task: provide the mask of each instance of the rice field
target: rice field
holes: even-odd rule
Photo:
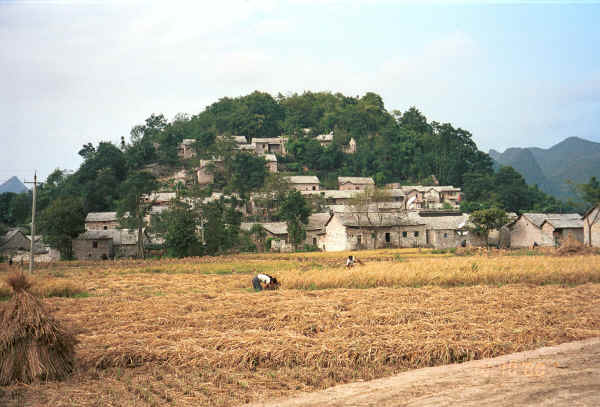
[[[347,253],[304,253],[269,255],[262,254],[176,260],[58,263],[37,272],[34,288],[55,317],[77,331],[76,372],[65,381],[0,387],[0,405],[111,406],[205,406],[226,406],[293,395],[298,392],[321,389],[341,383],[376,378],[410,369],[491,357],[600,335],[600,256],[515,255],[511,253],[456,255],[415,249],[355,252],[365,265],[348,270],[343,267]],[[265,272],[281,278],[282,288],[277,291],[252,292],[250,281],[255,272]],[[7,293],[7,288],[0,283],[0,298]]]

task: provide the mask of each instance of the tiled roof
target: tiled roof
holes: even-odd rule
[[[379,213],[371,212],[367,213],[351,212],[340,213],[342,222],[345,226],[354,227],[379,227],[402,226],[410,226],[423,225],[424,223],[400,214],[388,213]]]
[[[541,227],[545,221],[551,219],[558,224],[560,223],[565,224],[570,224],[570,222],[581,220],[581,216],[577,213],[561,214],[555,214],[533,213],[524,213],[522,216],[526,217],[528,220],[538,227]],[[570,226],[573,227],[583,227],[582,223],[581,226]],[[567,226],[561,226],[564,227],[569,227]],[[571,224],[576,224],[575,222]]]
[[[275,137],[277,138],[252,138],[252,143],[261,143],[276,144],[280,144],[284,143],[288,140],[287,139],[279,137]]]
[[[324,229],[325,225],[329,220],[331,216],[329,212],[323,213],[318,213],[310,215],[308,219],[308,223],[305,228],[307,230],[315,230]]]
[[[338,177],[338,184],[350,183],[355,184],[362,184],[375,185],[374,180],[370,177]]]
[[[116,221],[118,220],[117,213],[118,212],[89,212],[86,217],[85,222],[103,222]]]
[[[287,224],[284,222],[263,222],[265,223],[257,222],[245,222],[240,224],[240,228],[245,231],[250,231],[255,224],[258,224],[262,225],[264,229],[271,233],[275,235],[284,235],[288,233],[287,228]]]
[[[318,177],[314,176],[289,176],[285,178],[291,183],[294,184],[312,184],[314,183],[319,184],[319,180]]]

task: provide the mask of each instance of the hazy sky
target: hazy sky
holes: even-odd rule
[[[347,95],[361,95],[370,90],[382,96],[388,110],[405,110],[414,105],[430,119],[470,130],[480,149],[535,146],[548,147],[572,135],[600,142],[600,4],[596,2],[516,2],[335,0],[103,1],[0,1],[0,182],[14,175],[29,178],[35,168],[44,177],[57,167],[76,170],[81,162],[77,152],[85,142],[117,141],[152,113],[163,113],[170,118],[180,112],[195,114],[223,96],[241,96],[256,90],[285,94],[307,90],[341,92]]]

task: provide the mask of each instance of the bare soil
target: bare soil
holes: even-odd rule
[[[451,365],[419,369],[386,378],[337,386],[324,391],[306,394],[293,399],[247,405],[252,407],[269,406],[289,407],[336,406],[378,406],[382,407],[403,406],[448,406],[452,405],[471,406],[489,405],[510,407],[524,405],[549,406],[600,406],[600,337],[498,357]]]

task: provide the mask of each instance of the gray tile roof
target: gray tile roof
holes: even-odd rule
[[[108,240],[112,239],[114,245],[133,245],[137,244],[137,231],[133,230],[123,229],[115,229],[111,230],[93,230],[87,231],[79,235],[77,239],[84,240]]]
[[[85,222],[103,222],[116,221],[118,220],[117,213],[118,212],[89,212],[86,217]]]
[[[416,222],[418,222],[426,225],[426,229],[433,230],[454,230],[463,229],[467,227],[469,223],[469,216],[466,214],[461,214],[438,216],[422,216],[417,212],[409,212],[408,217]]]
[[[374,180],[370,177],[338,177],[338,184],[350,183],[363,185],[364,184],[371,185],[375,185]]]
[[[308,223],[305,228],[307,230],[319,230],[324,228],[326,223],[328,222],[331,216],[329,212],[319,213],[313,214],[309,216]]]
[[[555,214],[533,213],[523,213],[522,216],[526,217],[528,220],[538,227],[541,227],[545,221],[551,219],[558,224],[560,223],[564,224],[568,224],[573,221],[581,220],[581,216],[577,213],[561,214]],[[571,226],[574,227],[583,227],[582,223],[581,226]],[[567,227],[566,225],[562,227]]]
[[[400,214],[388,213],[377,213],[371,212],[367,213],[351,212],[346,212],[338,214],[341,218],[343,225],[350,227],[380,227],[403,226],[410,226],[423,225],[424,223]]]
[[[265,230],[275,235],[285,235],[288,233],[287,228],[287,224],[284,222],[245,222],[240,225],[240,229],[246,231],[250,231],[253,225],[258,224],[262,225]]]
[[[314,176],[288,176],[286,178],[289,183],[296,184],[319,184],[319,181],[318,177]]]

